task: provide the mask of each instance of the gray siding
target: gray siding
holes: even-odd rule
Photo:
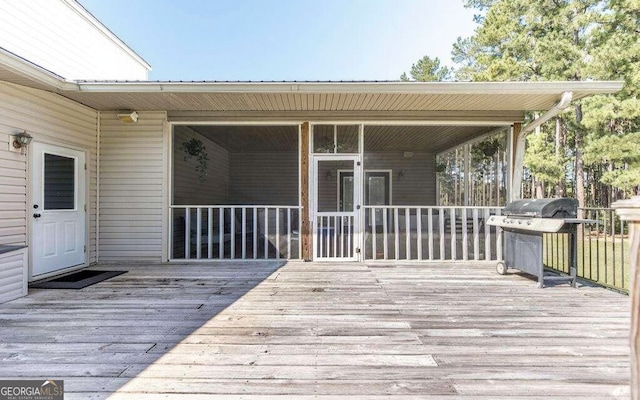
[[[436,205],[436,188],[435,163],[433,154],[414,152],[412,158],[405,158],[402,152],[381,152],[377,153],[366,153],[364,159],[364,170],[392,170],[392,177],[391,200],[393,205],[408,205],[415,206]],[[318,194],[319,207],[321,211],[337,211],[338,178],[337,169],[351,169],[348,167],[340,167],[338,162],[330,163],[321,163],[318,175],[320,182],[320,190]],[[326,181],[326,173],[331,170],[332,177],[331,181]],[[401,181],[397,176],[402,169],[404,177]]]
[[[299,169],[297,152],[244,152],[244,153],[231,153],[230,182],[230,199],[234,204],[249,205],[298,205],[299,201],[298,184]]]
[[[397,205],[436,205],[436,186],[435,163],[434,155],[432,153],[414,152],[412,158],[405,158],[402,152],[394,152],[384,153],[366,153],[364,160],[364,168],[368,170],[383,169],[391,169],[393,173],[392,184],[392,204]],[[403,180],[398,179],[398,174],[401,169],[405,175]]]
[[[166,187],[164,173],[168,161],[165,143],[166,116],[165,112],[141,112],[137,123],[129,124],[119,121],[115,113],[103,113],[101,120],[100,201],[100,261],[134,260],[161,261],[163,252],[163,221]]]
[[[219,145],[185,126],[175,126],[173,138],[174,159],[173,180],[174,205],[205,205],[218,204],[225,205],[229,203],[229,169],[230,159],[229,152]],[[209,159],[207,165],[207,173],[206,180],[202,182],[196,169],[197,161],[193,158],[184,159],[184,153],[180,148],[182,143],[196,137],[202,141],[206,149]]]

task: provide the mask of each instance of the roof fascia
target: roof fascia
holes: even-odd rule
[[[100,92],[104,93],[115,92],[141,93],[145,92],[192,93],[213,93],[217,92],[236,93],[381,93],[408,94],[464,94],[473,95],[512,94],[542,95],[555,94],[559,96],[568,91],[589,94],[605,94],[614,93],[622,89],[623,81],[570,81],[566,82],[359,82],[355,83],[349,82],[78,82],[77,90],[83,92]]]
[[[76,83],[66,81],[60,76],[26,60],[0,47],[0,66],[1,66],[19,75],[38,83],[49,87],[54,90],[69,91],[77,91],[78,89]]]

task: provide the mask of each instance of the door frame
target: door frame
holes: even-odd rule
[[[89,265],[90,243],[90,208],[89,203],[91,190],[90,186],[91,178],[91,169],[87,166],[91,165],[91,154],[89,150],[85,148],[64,143],[55,142],[46,140],[39,140],[37,143],[47,146],[51,146],[83,153],[84,159],[84,165],[77,168],[82,173],[78,177],[78,183],[83,185],[83,190],[78,191],[79,198],[78,201],[82,200],[84,209],[84,233],[83,237],[85,249],[83,263],[48,273],[40,274],[35,277],[33,275],[35,235],[33,229],[33,205],[35,201],[34,182],[36,172],[33,168],[33,158],[36,156],[34,146],[29,146],[27,152],[27,185],[26,224],[28,267],[28,281],[31,282],[40,280],[85,268]]]
[[[310,165],[310,180],[309,178],[311,196],[310,197],[310,211],[312,238],[312,253],[314,261],[354,261],[358,262],[362,261],[363,236],[362,235],[361,218],[363,210],[361,206],[362,200],[362,154],[347,154],[333,153],[331,154],[316,154],[310,155],[311,160]],[[319,239],[317,233],[318,204],[317,187],[318,181],[323,178],[318,176],[318,163],[321,161],[352,161],[354,164],[354,208],[353,212],[354,224],[353,242],[354,250],[354,257],[337,257],[339,258],[318,257],[317,247]],[[336,180],[338,180],[338,173],[336,170]]]
[[[362,201],[362,205],[370,205],[366,203],[368,193],[366,191],[366,181],[368,173],[384,173],[388,174],[389,179],[388,184],[388,191],[389,201],[387,205],[393,205],[393,169],[364,169],[361,175],[362,191],[361,199]],[[338,184],[337,193],[337,198],[339,202],[341,199],[341,174],[346,173],[350,173],[351,171],[339,169],[337,173]]]

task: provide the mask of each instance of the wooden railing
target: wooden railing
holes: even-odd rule
[[[364,243],[363,256],[364,260],[415,260],[419,261],[436,260],[500,260],[502,256],[502,232],[484,223],[492,215],[501,215],[502,207],[444,207],[416,206],[364,206]]]
[[[630,330],[630,344],[631,356],[630,360],[631,386],[631,394],[630,398],[633,400],[640,400],[640,195],[631,199],[616,202],[613,205],[621,219],[628,222],[630,226],[630,248],[629,253],[631,268],[630,267],[629,291],[631,303]]]
[[[171,206],[171,235],[170,258],[174,260],[208,260],[237,259],[241,260],[258,259],[300,259],[300,206],[255,206],[214,205],[216,206]]]

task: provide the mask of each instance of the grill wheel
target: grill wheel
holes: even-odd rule
[[[498,262],[496,268],[498,274],[502,275],[506,275],[507,273],[508,268],[505,262]]]

